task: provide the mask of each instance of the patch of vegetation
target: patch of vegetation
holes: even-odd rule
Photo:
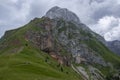
[[[115,65],[113,66],[117,68],[120,67],[119,62],[120,64],[120,60],[119,56],[118,56],[110,51],[109,49],[100,42],[97,40],[93,38],[93,39],[85,41],[85,42],[90,48],[91,46],[91,50],[92,49],[102,56],[106,61],[106,62],[110,62]]]

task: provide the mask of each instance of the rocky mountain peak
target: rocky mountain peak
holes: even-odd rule
[[[57,6],[56,6],[52,8],[46,13],[45,17],[47,17],[51,19],[55,19],[60,18],[66,21],[71,21],[76,23],[80,23],[80,21],[76,14],[72,12],[65,8],[61,8]]]

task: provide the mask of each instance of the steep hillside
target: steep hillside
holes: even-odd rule
[[[41,18],[34,18],[36,19],[30,21],[29,23],[22,27],[14,30],[8,31],[5,34],[0,40],[0,79],[3,80],[42,80],[93,80],[119,80],[120,61],[120,57],[111,52],[104,44],[104,40],[102,37],[95,33],[90,30],[85,24],[81,23],[79,19],[75,14],[70,11],[69,10],[57,7],[53,7],[53,8],[49,10],[45,16]]]

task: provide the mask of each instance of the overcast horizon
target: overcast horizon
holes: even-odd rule
[[[60,6],[58,7],[66,8],[78,15],[78,18],[79,16],[81,22],[85,24],[94,31],[101,35],[102,36],[108,41],[116,40],[120,40],[120,11],[120,0],[70,0],[35,0],[0,0],[0,37],[3,35],[6,30],[9,30],[17,28],[22,26],[26,24],[31,20],[36,17],[40,17],[39,18],[45,15],[46,12],[51,8],[55,6]]]

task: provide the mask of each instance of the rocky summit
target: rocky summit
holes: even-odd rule
[[[36,18],[32,20],[27,24],[22,27],[19,28],[14,30],[6,31],[5,35],[0,39],[0,79],[3,80],[120,80],[120,57],[113,53],[107,46],[107,44],[103,37],[95,33],[86,26],[85,24],[81,23],[79,19],[76,14],[64,8],[56,7],[52,7],[46,14],[46,15],[41,18]]]
[[[72,12],[65,8],[61,8],[57,6],[56,6],[52,8],[46,13],[45,17],[47,17],[51,19],[58,19],[56,18],[60,19],[60,18],[66,21],[70,21],[78,23],[80,23],[80,21],[76,14]]]

